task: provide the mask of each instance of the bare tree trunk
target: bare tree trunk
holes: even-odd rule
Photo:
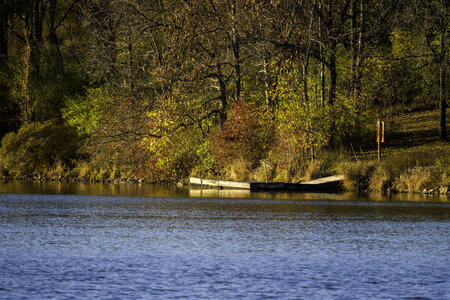
[[[446,99],[446,77],[447,73],[445,67],[441,64],[440,71],[440,140],[443,141],[447,141],[447,137],[446,118],[446,110],[447,106]]]
[[[58,55],[60,68],[61,68],[61,71],[64,71],[64,63],[62,55],[60,49],[56,33],[56,12],[57,0],[50,0],[49,3],[49,40],[50,42],[55,48]]]
[[[319,20],[319,36],[320,44],[319,42],[320,58],[320,63],[321,61],[320,68],[320,84],[321,82],[320,99],[321,105],[323,108],[325,101],[325,54],[323,42],[323,21],[321,17]],[[319,6],[318,6],[320,11],[322,10],[321,3],[319,0]]]
[[[309,31],[309,36],[308,45],[306,50],[304,62],[303,61],[302,67],[303,85],[305,102],[307,103],[309,102],[308,87],[308,69],[311,50],[312,43],[313,39],[313,32],[312,34],[314,19],[314,8],[311,12],[309,28],[308,33]]]
[[[305,102],[307,103],[309,102],[308,87],[307,81],[308,77],[308,58],[306,58],[307,61],[302,64],[302,78],[304,94]]]
[[[268,66],[267,60],[268,59],[264,58],[263,63],[264,82],[265,88],[265,94],[266,106],[270,108],[274,107],[273,106],[273,101],[272,96],[270,90],[271,83],[270,82]]]
[[[329,96],[328,101],[329,105],[333,105],[335,101],[336,95],[336,84],[337,80],[336,61],[336,55],[337,45],[336,36],[330,36],[329,39],[329,52],[330,50],[329,59],[330,85],[329,88]],[[330,32],[335,32],[333,21],[333,6],[332,8],[333,1],[330,1],[328,9],[328,13],[329,23],[328,27]]]
[[[364,58],[363,54],[364,46],[365,40],[364,42],[365,24],[365,1],[367,0],[360,0],[360,22],[358,38],[357,54],[356,67],[356,87],[355,85],[356,96],[359,97],[362,87],[362,67]]]
[[[336,67],[336,56],[337,44],[335,38],[332,38],[330,45],[329,69],[330,73],[330,79],[329,96],[328,101],[329,105],[333,105],[335,101],[336,95],[337,72]]]
[[[358,55],[357,44],[357,32],[358,28],[357,23],[357,4],[358,0],[352,0],[351,5],[351,37],[350,44],[351,42],[352,62],[352,74],[351,89],[353,96],[357,96],[355,94],[356,88],[357,66]]]
[[[237,27],[237,19],[236,21],[237,13],[237,8],[236,1],[232,1],[232,15],[231,13],[232,20],[231,43],[233,55],[234,72],[235,90],[235,100],[237,103],[240,99],[241,89],[241,73],[240,50],[240,39]]]
[[[440,141],[447,141],[446,114],[447,103],[446,100],[446,83],[447,79],[446,60],[446,42],[445,38],[447,26],[446,22],[443,20],[444,16],[442,16],[441,19],[442,24],[441,25],[441,29],[440,40],[441,44],[440,75],[439,77],[440,85],[439,89],[440,93]]]
[[[219,96],[218,98],[220,102],[219,107],[220,128],[221,127],[222,129],[227,119],[227,110],[226,112],[227,106],[227,90],[226,83],[224,80],[221,70],[220,65],[217,68],[217,78],[219,86]]]
[[[9,11],[8,6],[7,8],[5,4],[4,7],[3,6],[0,12],[0,63],[7,60],[8,56],[8,29]]]
[[[43,1],[39,0],[32,0],[24,5],[24,14],[25,24],[26,30],[28,34],[28,40],[30,44],[31,52],[30,56],[32,64],[32,70],[35,75],[40,74],[40,47],[42,43],[43,33],[43,16],[45,12],[45,7]]]
[[[56,0],[49,0],[49,39],[51,43],[55,44],[57,43],[57,39],[55,25],[56,6],[57,2]]]
[[[133,99],[134,101],[137,97],[135,90],[134,72],[133,57],[132,44],[130,40],[128,44],[129,58],[129,81],[131,93],[133,97]]]
[[[320,99],[321,105],[323,108],[325,101],[325,55],[322,44],[320,47],[321,64],[320,69]]]

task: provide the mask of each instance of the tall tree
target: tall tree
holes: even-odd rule
[[[245,15],[247,7],[247,1],[230,0],[226,1],[205,1],[195,0],[182,3],[175,7],[170,20],[172,32],[172,38],[169,46],[172,58],[170,64],[173,70],[179,70],[174,74],[179,86],[185,89],[189,86],[190,91],[198,94],[211,95],[204,100],[210,104],[204,106],[213,109],[206,114],[218,113],[219,122],[222,127],[227,118],[227,112],[230,101],[237,102],[241,96],[242,90],[241,82],[243,69],[242,48],[243,42],[242,19]],[[197,83],[192,84],[193,80]]]
[[[329,71],[329,76],[330,80],[329,87],[328,103],[331,105],[335,102],[336,96],[336,89],[338,73],[337,72],[337,49],[338,44],[343,38],[344,25],[348,19],[351,0],[343,0],[339,1],[327,0],[319,0],[320,4],[316,4],[316,9],[323,25],[323,34],[321,42],[325,45],[328,56],[327,64]]]
[[[439,98],[440,116],[439,137],[441,141],[447,141],[447,124],[446,117],[447,99],[448,46],[447,35],[449,31],[450,23],[450,5],[449,1],[443,0],[432,0],[428,1],[422,0],[417,0],[414,13],[419,17],[421,29],[425,37],[426,44],[432,55],[432,58],[438,69],[438,80]]]
[[[8,33],[9,19],[11,15],[12,11],[10,3],[6,1],[3,1],[0,5],[0,64],[1,64],[7,59],[8,55]]]
[[[362,76],[362,68],[364,57],[363,53],[365,44],[365,24],[366,4],[366,0],[353,0],[351,4],[351,37],[352,59],[352,88],[354,97],[359,97],[362,87],[361,88]]]

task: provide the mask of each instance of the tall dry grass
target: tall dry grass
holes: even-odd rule
[[[405,173],[400,175],[395,182],[395,189],[400,192],[414,192],[419,193],[425,190],[430,189],[436,189],[440,187],[441,181],[441,176],[436,167],[416,167],[409,170]]]
[[[251,180],[252,168],[251,163],[247,162],[246,160],[242,158],[237,158],[239,159],[234,159],[231,163],[229,167],[228,174],[229,179],[237,181],[246,181]]]
[[[338,170],[340,174],[344,175],[343,186],[344,189],[350,191],[360,191],[367,190],[369,187],[371,177],[376,167],[376,163],[371,161],[361,161],[357,162],[346,162],[338,164]]]
[[[450,157],[446,148],[437,147],[433,152],[433,148],[418,149],[407,152],[400,153],[388,156],[377,166],[371,178],[369,189],[377,191],[387,191],[389,190],[403,192],[421,192],[425,189],[436,189],[442,186],[450,186]]]
[[[305,171],[304,180],[307,181],[316,179],[324,177],[330,175],[328,171],[328,166],[325,161],[321,160],[313,160],[315,161],[310,161]]]

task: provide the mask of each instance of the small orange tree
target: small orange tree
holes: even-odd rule
[[[215,159],[221,167],[225,167],[231,163],[234,159],[243,159],[247,162],[253,164],[264,157],[267,153],[272,140],[274,129],[273,118],[271,113],[266,107],[255,103],[245,102],[241,100],[231,109],[229,117],[222,129],[218,131],[213,135],[211,143],[213,155]]]

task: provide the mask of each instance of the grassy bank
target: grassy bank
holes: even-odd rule
[[[382,160],[378,162],[376,149],[372,149],[366,153],[357,155],[353,161],[349,161],[339,164],[338,170],[345,175],[344,187],[348,190],[368,190],[386,192],[447,193],[447,189],[450,185],[450,142],[438,142],[439,110],[426,110],[428,111],[404,113],[394,116],[387,121],[386,140],[382,147]],[[359,158],[358,162],[354,161]]]

